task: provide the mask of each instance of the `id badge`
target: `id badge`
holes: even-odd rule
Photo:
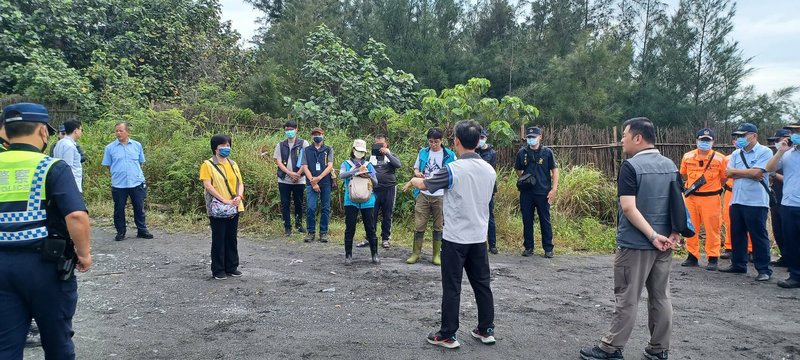
[[[321,167],[319,163],[316,163],[316,171],[321,171]]]

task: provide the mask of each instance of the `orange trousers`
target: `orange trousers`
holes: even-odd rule
[[[722,206],[723,212],[723,220],[725,224],[726,231],[726,235],[725,239],[724,244],[726,250],[732,250],[731,239],[731,231],[730,214],[729,210],[730,208],[729,204],[731,200],[732,195],[732,191],[725,191],[724,193]],[[752,253],[752,242],[748,233],[748,253]]]
[[[722,220],[721,216],[720,199],[720,195],[710,196],[703,196],[689,195],[685,200],[693,224],[697,233],[695,236],[686,239],[686,249],[697,258],[699,258],[699,232],[701,223],[705,229],[705,251],[707,257],[720,257],[721,236],[720,233]]]

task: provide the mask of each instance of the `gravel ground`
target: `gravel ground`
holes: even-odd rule
[[[210,233],[185,233],[169,234],[154,228],[155,240],[129,239],[114,243],[112,227],[92,229],[94,265],[91,271],[78,277],[80,299],[74,322],[77,359],[356,359],[490,358],[497,359],[577,359],[579,347],[593,345],[608,328],[613,307],[611,256],[568,256],[524,258],[515,253],[490,256],[495,303],[497,345],[485,346],[468,335],[478,320],[471,287],[464,278],[461,312],[460,349],[448,350],[427,344],[423,336],[438,328],[441,290],[439,268],[430,264],[430,242],[426,243],[423,260],[411,266],[404,263],[411,250],[407,248],[381,249],[382,264],[370,265],[368,248],[354,248],[354,267],[344,267],[342,244],[303,243],[298,236],[261,240],[239,239],[242,277],[213,281],[209,268]],[[773,281],[756,284],[752,267],[748,276],[710,272],[700,268],[683,268],[675,260],[672,275],[674,322],[672,359],[800,359],[800,290],[779,289],[774,282],[787,276],[784,268],[777,268]],[[641,302],[635,331],[624,353],[630,358],[638,359],[647,341],[646,302]],[[25,359],[43,358],[40,348],[26,349]]]

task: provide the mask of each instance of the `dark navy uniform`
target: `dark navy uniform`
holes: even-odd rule
[[[542,246],[546,253],[552,251],[554,246],[552,241],[553,237],[550,215],[550,205],[547,199],[547,195],[552,189],[551,171],[558,166],[551,148],[540,145],[538,149],[534,150],[527,146],[519,150],[516,157],[514,168],[521,171],[525,174],[531,174],[537,179],[533,190],[520,192],[520,204],[523,217],[523,226],[524,246],[527,251],[533,248],[533,231],[534,209],[539,217],[540,227],[542,234]]]
[[[0,359],[21,359],[26,338],[33,317],[36,321],[41,331],[42,345],[47,359],[75,359],[71,321],[77,305],[77,284],[74,275],[67,281],[60,281],[55,262],[45,261],[39,253],[45,237],[57,237],[68,238],[65,215],[78,211],[86,211],[86,207],[72,175],[70,167],[62,161],[43,155],[40,149],[26,144],[10,144],[8,151],[0,152],[0,264],[0,333]]]

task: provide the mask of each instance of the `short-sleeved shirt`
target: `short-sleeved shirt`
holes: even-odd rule
[[[53,150],[53,156],[57,158],[61,159],[69,165],[71,169],[78,187],[78,190],[82,192],[82,188],[83,170],[81,162],[81,155],[78,149],[77,144],[74,139],[69,136],[65,136],[64,138],[58,141]]]
[[[282,179],[278,177],[278,183],[281,183],[293,185],[302,185],[306,184],[306,179],[304,175],[301,175],[300,179],[296,182],[293,181],[291,177],[287,176]],[[291,155],[287,162],[286,166],[289,171],[295,172],[299,170],[300,166],[298,166],[291,161]],[[280,147],[281,143],[279,142],[274,149],[273,158],[277,160],[282,160]],[[306,140],[303,140],[302,149],[304,149],[310,145]],[[289,150],[293,147],[294,142],[289,142]]]
[[[132,188],[146,182],[140,164],[146,162],[141,143],[129,138],[127,145],[123,145],[118,139],[114,141],[105,147],[102,163],[103,166],[110,166],[112,188]]]
[[[726,177],[725,171],[726,169],[726,161],[724,156],[711,149],[706,156],[701,156],[698,149],[686,153],[681,160],[680,174],[688,176],[684,186],[688,189],[693,184],[703,175],[707,183],[695,191],[698,193],[708,193],[719,192],[722,188],[721,180]]]
[[[785,152],[780,159],[779,166],[783,173],[783,192],[781,202],[782,206],[800,207],[800,150],[796,147],[793,148]]]
[[[764,187],[759,182],[749,178],[736,178],[733,184],[733,192],[730,205],[735,204],[758,207],[769,207],[769,196]],[[758,168],[764,170],[766,169],[766,165],[773,155],[771,150],[767,147],[757,143],[750,151],[745,151],[745,148],[734,151],[729,162],[728,167],[734,169],[748,169],[743,162],[740,154],[744,153],[749,168]],[[762,181],[764,185],[768,185],[768,178],[769,174],[765,171],[763,177]]]
[[[430,150],[428,158],[426,164],[420,164],[420,159],[419,154],[415,160],[414,169],[420,170],[423,174],[426,179],[431,177],[444,167],[443,165],[444,147],[438,151]],[[440,189],[432,193],[428,191],[419,191],[422,193],[429,196],[444,196],[444,191]]]
[[[617,180],[617,196],[636,196],[638,193],[638,178],[634,167],[628,161],[624,161],[620,168]],[[637,154],[650,150],[655,150],[655,148],[647,148],[639,151]],[[682,180],[679,173],[677,180],[680,184]]]
[[[51,166],[47,173],[45,181],[45,189],[47,220],[47,226],[49,234],[56,234],[68,239],[69,235],[66,224],[65,216],[76,211],[84,211],[88,212],[81,194],[77,189],[71,169],[64,161],[55,161]],[[11,212],[26,211],[27,207],[27,201],[4,203],[2,212]],[[40,153],[42,152],[32,145],[24,144],[10,144],[8,150],[9,152],[18,151],[28,151]]]
[[[551,171],[558,167],[553,151],[549,147],[541,146],[537,149],[531,149],[529,145],[518,150],[513,169],[523,171],[523,174],[532,174],[536,179],[536,184],[530,192],[534,195],[546,195],[552,190],[552,184]]]
[[[225,185],[216,183],[212,184],[217,192],[222,195],[228,197],[231,197],[237,193],[237,174],[234,170],[230,162],[224,162],[216,166],[224,173],[227,180],[228,186],[233,194],[229,196],[229,192]],[[204,161],[200,169],[199,180],[203,181],[206,180],[212,180],[211,173],[217,171],[213,166],[209,166],[209,161]]]

